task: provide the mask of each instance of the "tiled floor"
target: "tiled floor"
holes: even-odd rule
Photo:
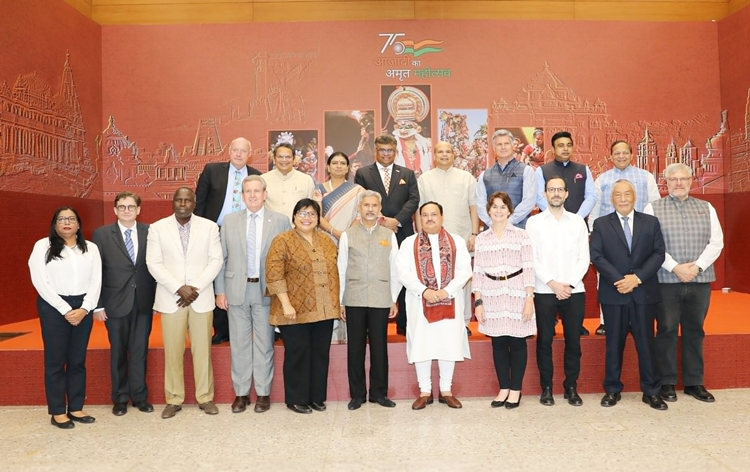
[[[599,406],[600,395],[583,395],[583,407],[568,406],[560,395],[554,408],[540,406],[537,396],[523,398],[520,409],[490,409],[489,398],[463,399],[464,409],[454,411],[436,402],[422,411],[411,411],[409,401],[400,401],[394,410],[367,403],[359,410],[350,413],[343,402],[329,403],[327,412],[299,415],[287,410],[283,404],[274,403],[269,412],[232,414],[228,405],[220,405],[219,416],[207,416],[194,405],[187,405],[173,420],[160,419],[161,404],[155,413],[145,414],[131,408],[126,416],[114,417],[106,406],[88,406],[85,411],[97,417],[95,425],[77,425],[73,431],[63,431],[51,426],[44,407],[0,407],[0,470],[39,471],[200,471],[204,470],[301,471],[464,471],[494,470],[633,471],[665,470],[750,471],[750,389],[713,391],[718,400],[713,404],[703,404],[678,392],[679,400],[665,412],[654,411],[641,402],[640,394],[626,393],[618,406],[606,409]]]

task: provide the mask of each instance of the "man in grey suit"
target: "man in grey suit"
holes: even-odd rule
[[[102,290],[98,305],[93,315],[96,320],[105,322],[111,349],[111,368],[113,415],[120,416],[126,414],[128,400],[142,412],[154,412],[153,405],[148,402],[148,389],[146,383],[146,373],[148,341],[152,328],[153,308],[156,284],[146,265],[146,250],[149,225],[136,221],[141,209],[141,198],[132,192],[120,192],[114,199],[114,211],[118,222],[98,228],[93,235],[93,240],[99,249],[102,260]]]
[[[265,261],[271,242],[278,234],[291,229],[289,218],[264,206],[267,196],[266,183],[260,176],[250,175],[242,181],[242,198],[248,210],[228,214],[221,229],[221,244],[223,252],[223,265],[215,281],[217,306],[228,311],[229,328],[231,339],[231,376],[236,397],[232,405],[232,413],[244,412],[250,403],[249,394],[251,384],[254,379],[257,398],[254,410],[258,413],[266,412],[270,407],[269,395],[273,376],[274,328],[269,323],[270,297],[266,297]]]

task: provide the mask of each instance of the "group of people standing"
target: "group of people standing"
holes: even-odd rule
[[[183,363],[186,335],[190,340],[198,405],[206,414],[216,414],[210,345],[230,340],[234,414],[244,412],[251,403],[251,385],[255,385],[255,413],[269,410],[276,327],[283,341],[285,403],[290,410],[304,414],[325,410],[331,339],[347,339],[350,411],[367,401],[394,408],[388,396],[387,323],[395,317],[398,334],[405,335],[408,362],[415,365],[420,393],[411,407],[417,411],[433,403],[432,360],[439,361],[439,401],[454,409],[463,406],[451,391],[455,362],[470,358],[468,322],[474,312],[480,332],[491,338],[499,389],[491,407],[518,408],[527,360],[527,338],[535,335],[543,405],[554,405],[552,340],[559,315],[565,336],[564,397],[572,405],[583,404],[577,390],[581,354],[580,341],[585,302],[583,279],[591,262],[599,273],[599,295],[606,338],[606,368],[602,406],[613,406],[620,400],[622,355],[627,332],[632,331],[638,352],[643,400],[655,409],[667,409],[665,401],[675,401],[677,331],[681,326],[684,393],[706,402],[715,400],[703,384],[703,326],[723,237],[715,210],[709,203],[689,196],[693,171],[683,164],[671,164],[664,172],[669,194],[659,199],[653,175],[632,165],[631,145],[621,140],[611,145],[614,168],[593,179],[587,166],[572,161],[574,145],[571,134],[559,131],[551,139],[555,159],[536,170],[513,158],[513,134],[500,129],[491,137],[496,163],[477,178],[455,167],[452,145],[441,141],[434,146],[435,167],[417,178],[412,170],[396,165],[396,139],[386,134],[375,139],[375,163],[357,170],[353,184],[348,182],[349,158],[336,152],[326,160],[329,180],[317,186],[310,176],[293,169],[294,148],[281,143],[273,150],[273,169],[262,175],[247,164],[252,148],[244,137],[230,143],[229,162],[207,164],[194,191],[183,186],[172,195],[173,214],[150,225],[136,221],[142,205],[139,196],[123,191],[113,200],[117,222],[95,230],[92,244],[84,239],[81,216],[70,206],[56,210],[47,237],[37,242],[29,260],[45,346],[45,386],[52,425],[65,429],[96,420],[82,410],[85,393],[85,356],[93,318],[105,322],[110,339],[113,415],[126,415],[129,403],[144,413],[153,411],[146,384],[146,355],[153,311],[160,312],[165,352],[165,420],[178,414],[185,399]],[[370,346],[370,379],[368,392],[365,371],[366,344]]]

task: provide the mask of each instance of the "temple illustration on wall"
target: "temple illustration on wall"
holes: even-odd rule
[[[35,72],[20,75],[11,88],[6,82],[0,83],[0,181],[4,190],[39,193],[51,192],[57,195],[84,197],[89,195],[98,176],[96,164],[89,154],[84,123],[69,56],[66,56],[59,88],[55,94],[51,86]]]

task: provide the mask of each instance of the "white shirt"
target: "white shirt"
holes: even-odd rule
[[[443,214],[444,218],[443,225],[448,232],[456,234],[467,240],[472,234],[472,223],[470,213],[470,208],[476,205],[476,181],[470,173],[454,167],[450,167],[446,170],[435,168],[423,173],[417,180],[420,198],[419,206],[432,200],[443,206]]]
[[[615,212],[623,229],[623,233],[625,230],[624,222],[625,223],[624,217],[628,217],[628,224],[631,240],[632,242],[632,238],[634,229],[634,210],[630,210],[632,211],[627,215],[622,215],[618,212]]]
[[[234,196],[234,191],[235,173],[240,172],[240,193],[241,191],[242,181],[248,174],[246,165],[239,169],[235,168],[233,164],[229,165],[227,186],[224,200],[222,208],[217,220],[217,225],[222,226],[224,217],[228,214],[232,213],[232,209]],[[245,205],[240,196],[240,209],[245,208]]]
[[[259,211],[255,213],[256,217],[254,220],[256,232],[254,267],[251,271],[249,267],[248,268],[247,278],[259,278],[260,270],[261,252],[264,211],[265,207],[261,207]],[[249,234],[249,230],[250,224],[254,221],[250,217],[253,213],[247,208],[246,227],[246,234]]]
[[[47,251],[50,245],[49,238],[43,238],[36,242],[28,261],[32,283],[40,296],[63,315],[73,309],[60,295],[85,295],[81,308],[90,311],[97,306],[100,294],[102,281],[102,264],[98,248],[94,243],[86,241],[88,251],[84,254],[76,247],[64,246],[61,255],[62,259],[53,259],[49,263],[45,263]]]
[[[526,225],[526,230],[531,238],[534,257],[535,285],[535,293],[550,294],[555,292],[547,285],[550,281],[556,281],[573,287],[572,292],[579,293],[584,292],[583,278],[588,270],[590,259],[588,235],[588,230],[583,217],[565,210],[559,221],[548,209],[529,218]]]
[[[723,248],[723,233],[715,208],[707,201],[709,207],[710,229],[710,235],[708,244],[696,261],[694,263],[704,271],[713,264],[719,256]],[[661,267],[671,273],[679,262],[675,261],[669,253],[665,253],[665,260]],[[645,214],[654,215],[653,206],[649,203],[644,209]]]
[[[134,254],[137,259],[139,245],[138,241],[137,228],[137,223],[134,223],[132,228],[127,228],[118,220],[117,224],[118,224],[124,243],[125,239],[125,231],[129,229],[131,230],[131,239],[133,243]]]
[[[391,232],[391,250],[389,254],[390,280],[390,286],[392,297],[392,302],[396,303],[402,286],[398,280],[398,272],[396,264],[396,259],[399,249],[395,233]],[[340,281],[340,303],[343,303],[343,297],[345,289],[346,273],[348,265],[348,236],[344,230],[339,240],[337,265]],[[376,225],[369,229],[365,228],[370,234],[378,226]]]
[[[383,185],[386,190],[386,193],[389,193],[389,187],[386,187],[385,178],[385,169],[388,169],[391,182],[394,177],[393,172],[393,164],[390,165],[386,167],[382,166],[379,162],[375,161],[380,174]]]

